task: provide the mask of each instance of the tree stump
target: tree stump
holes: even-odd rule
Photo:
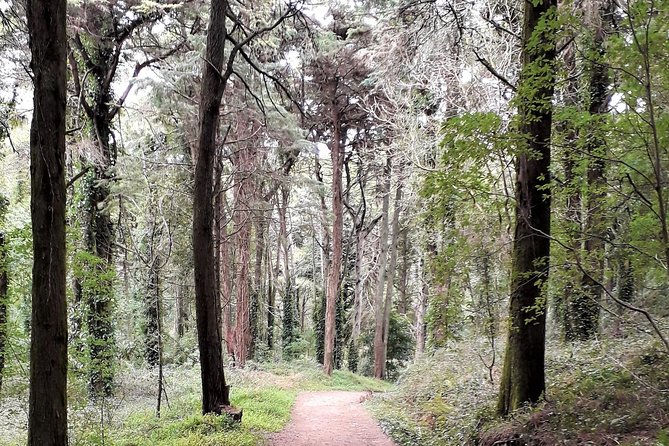
[[[241,423],[243,412],[243,410],[232,406],[226,405],[227,406],[222,406],[221,414],[224,414],[232,420],[232,421]]]

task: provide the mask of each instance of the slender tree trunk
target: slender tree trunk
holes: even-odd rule
[[[383,332],[383,363],[382,361],[383,370],[382,375],[385,375],[385,367],[387,359],[389,326],[391,314],[394,288],[394,282],[396,270],[398,249],[397,249],[400,230],[399,223],[399,217],[401,208],[402,192],[402,185],[398,184],[396,192],[392,223],[392,234],[390,247],[388,271],[386,277],[386,293],[384,309]]]
[[[416,310],[416,357],[417,357],[423,354],[425,350],[426,340],[426,330],[425,315],[427,310],[429,290],[428,281],[425,275],[426,268],[424,264],[424,260],[421,260],[421,267],[423,271],[423,283],[420,291],[418,304]]]
[[[584,230],[584,265],[589,270],[581,276],[581,291],[574,300],[573,312],[575,319],[573,328],[580,340],[592,339],[597,335],[599,327],[600,305],[603,291],[602,286],[604,275],[604,257],[606,229],[604,218],[604,211],[606,192],[604,153],[606,147],[602,133],[602,121],[608,112],[608,67],[600,60],[590,61],[589,97],[589,113],[592,118],[591,124],[585,133],[585,146],[588,153],[586,216]],[[607,27],[604,23],[611,18],[603,17],[602,11],[598,10],[593,18],[594,44],[595,54],[601,57],[605,53],[604,42]],[[610,6],[604,14],[613,15]]]
[[[334,363],[334,353],[336,329],[336,302],[339,297],[341,271],[343,258],[343,198],[342,175],[344,157],[342,140],[340,116],[336,105],[332,111],[333,137],[330,149],[333,173],[332,204],[332,212],[334,216],[334,221],[332,229],[332,257],[329,265],[327,281],[326,296],[325,327],[324,362],[324,372],[328,375],[332,374]],[[332,90],[336,93],[336,87]]]
[[[379,379],[384,379],[385,365],[384,348],[385,314],[384,291],[386,283],[388,253],[389,221],[390,187],[391,177],[391,157],[388,155],[383,175],[383,183],[382,212],[379,243],[379,269],[377,282],[374,299],[375,324],[374,347],[374,376]]]
[[[158,347],[159,338],[158,327],[158,320],[159,316],[158,311],[158,275],[157,266],[154,262],[149,269],[149,273],[147,290],[145,298],[145,307],[144,309],[146,321],[145,334],[145,358],[149,366],[154,367],[158,365],[159,348]]]
[[[225,58],[224,47],[226,35],[226,11],[228,7],[227,0],[211,0],[210,23],[208,31],[200,97],[198,141],[193,198],[193,252],[197,327],[201,369],[202,397],[202,414],[213,413],[220,414],[225,406],[229,406],[229,388],[226,384],[223,365],[221,318],[221,307],[215,279],[215,265],[213,222],[213,174],[216,149],[216,136],[218,132],[219,109],[226,82],[221,76]]]
[[[244,147],[239,150],[234,158],[236,171],[235,176],[235,208],[233,212],[233,220],[236,233],[236,251],[237,269],[235,277],[236,302],[235,339],[234,345],[236,365],[240,367],[244,367],[249,354],[251,339],[250,316],[251,307],[249,291],[249,272],[251,259],[250,250],[250,240],[253,221],[251,208],[253,193],[253,181],[251,175],[253,164],[254,151],[249,147]]]
[[[400,234],[400,247],[399,245],[400,252],[399,254],[402,260],[401,264],[400,264],[398,281],[399,301],[398,310],[401,315],[408,315],[410,305],[408,289],[408,278],[410,263],[408,244],[408,228],[404,228]]]
[[[567,189],[566,208],[566,244],[570,252],[567,257],[568,261],[564,270],[566,276],[563,297],[558,303],[559,316],[562,320],[562,326],[566,340],[572,341],[576,338],[574,324],[573,303],[579,291],[579,278],[580,272],[577,265],[580,261],[582,228],[581,203],[581,180],[576,171],[582,155],[576,148],[577,140],[577,132],[575,127],[571,122],[564,126],[566,148],[563,162],[565,174],[565,185]],[[579,93],[578,71],[575,58],[576,46],[572,41],[566,48],[564,55],[564,62],[569,78],[565,86],[565,106],[574,108],[578,107]]]
[[[6,250],[7,248],[4,233],[0,232],[0,390],[2,389],[2,385],[4,373],[5,360],[6,356],[5,351],[7,336],[8,307],[7,302],[8,284],[8,280],[6,258]],[[0,218],[5,210],[0,209]],[[5,203],[0,203],[0,207],[6,205],[6,201]],[[0,196],[0,200],[4,200],[4,197]]]
[[[67,430],[67,342],[66,263],[65,221],[66,201],[65,172],[66,96],[66,56],[67,52],[66,29],[66,0],[27,0],[27,14],[34,86],[34,109],[30,135],[31,173],[31,212],[34,260],[32,275],[32,306],[28,440],[29,446],[64,446],[68,445]]]
[[[219,285],[220,299],[222,310],[222,331],[225,341],[227,355],[234,356],[234,328],[232,324],[232,320],[233,288],[231,283],[232,279],[232,264],[230,251],[231,237],[228,233],[226,208],[227,204],[225,192],[221,191],[219,197],[221,204],[217,218],[220,222],[219,229],[219,253],[218,255],[220,263],[218,264],[219,274]]]
[[[520,120],[520,133],[526,140],[519,149],[516,161],[516,222],[512,255],[512,266],[509,332],[498,402],[498,413],[505,415],[527,403],[536,403],[545,389],[544,357],[545,353],[545,305],[542,299],[542,287],[548,276],[550,247],[550,192],[548,188],[550,177],[550,144],[554,80],[555,32],[553,24],[557,0],[542,0],[538,2],[525,2],[522,66],[518,112]]]

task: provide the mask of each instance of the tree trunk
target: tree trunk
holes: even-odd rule
[[[588,111],[592,120],[585,133],[585,145],[588,155],[586,211],[584,233],[585,240],[583,266],[588,269],[583,273],[581,281],[581,292],[575,297],[573,307],[574,323],[574,331],[580,340],[589,340],[597,335],[599,327],[600,303],[603,291],[602,286],[604,275],[604,257],[606,230],[606,223],[604,219],[604,210],[606,193],[605,166],[604,162],[606,146],[602,132],[602,120],[608,112],[608,67],[599,60],[590,61],[589,94],[590,98]],[[598,10],[592,21],[594,25],[594,53],[601,57],[605,52],[606,20],[612,20],[601,15],[612,15],[611,5],[603,11]]]
[[[388,154],[383,174],[382,205],[382,212],[379,243],[379,269],[374,299],[375,326],[374,345],[374,377],[380,379],[384,379],[385,365],[384,345],[385,315],[384,290],[386,285],[388,250],[389,224],[390,187],[391,177],[391,159]]]
[[[339,297],[340,279],[343,257],[343,198],[342,175],[344,157],[342,140],[340,116],[336,105],[332,111],[333,137],[330,149],[333,173],[332,202],[332,212],[334,216],[334,221],[332,229],[332,256],[328,270],[326,294],[325,329],[324,358],[324,372],[328,375],[332,374],[334,363],[334,353],[336,329],[336,302]],[[332,90],[336,93],[336,87]]]
[[[219,212],[216,218],[220,221],[218,239],[219,240],[218,253],[219,262],[218,266],[219,272],[219,287],[222,316],[222,331],[225,341],[226,351],[229,356],[234,356],[234,328],[232,324],[232,307],[233,301],[231,257],[230,253],[231,237],[228,233],[226,208],[227,204],[225,191],[220,191],[219,196],[220,203]]]
[[[149,253],[149,266],[147,286],[144,302],[144,311],[146,327],[145,328],[145,358],[149,366],[154,367],[159,365],[160,347],[159,349],[160,336],[159,327],[160,325],[159,320],[160,316],[159,311],[159,297],[160,293],[159,286],[159,259],[152,246]]]
[[[525,12],[523,34],[522,68],[518,100],[519,130],[523,140],[518,148],[516,163],[516,219],[512,258],[511,291],[509,316],[510,322],[508,339],[497,407],[499,414],[505,415],[527,403],[536,403],[545,389],[544,361],[545,351],[545,304],[542,298],[542,287],[548,276],[550,247],[550,193],[548,189],[550,178],[550,144],[554,80],[555,32],[553,24],[557,0],[542,0],[538,2],[525,2]]]
[[[408,228],[404,228],[400,234],[400,256],[402,260],[401,264],[400,264],[398,281],[399,301],[398,310],[401,315],[408,315],[410,304],[408,289],[408,279],[410,264],[410,259],[408,245]]]
[[[384,308],[383,333],[383,363],[382,361],[383,370],[382,375],[385,376],[385,369],[387,358],[389,326],[391,314],[394,288],[394,284],[397,262],[397,248],[400,230],[399,223],[399,216],[401,208],[402,192],[402,185],[398,184],[396,192],[394,209],[392,221],[392,234],[389,255],[390,259],[386,276],[386,294]]]
[[[7,248],[4,233],[0,232],[0,391],[2,388],[3,376],[6,356],[5,351],[7,336],[8,306],[7,302],[8,280],[6,258],[6,250]],[[4,201],[4,203],[0,203],[0,207],[5,206],[7,203],[4,198],[5,197],[0,196],[0,200]],[[0,219],[4,218],[4,210],[0,208]]]
[[[62,0],[27,0],[27,14],[34,86],[34,109],[30,135],[31,173],[31,212],[34,260],[32,275],[32,321],[30,357],[30,380],[28,442],[29,446],[64,446],[68,445],[67,430],[67,340],[66,264],[65,221],[66,199],[65,171],[66,93],[66,2]]]
[[[213,167],[216,151],[216,136],[218,132],[219,109],[226,82],[221,77],[224,61],[224,47],[226,35],[226,12],[228,5],[226,0],[211,0],[210,23],[208,31],[200,97],[198,140],[193,198],[193,252],[197,327],[201,369],[202,393],[202,414],[213,413],[221,414],[224,406],[229,406],[229,389],[226,384],[223,365],[222,342],[220,314],[221,308],[215,277],[215,263],[213,225]]]
[[[424,259],[421,259],[422,281],[422,285],[419,297],[419,301],[416,310],[416,357],[420,356],[425,351],[426,339],[426,328],[425,317],[427,309],[429,292],[428,279],[426,272],[427,268],[426,268]]]
[[[237,151],[237,156],[233,157],[235,168],[235,209],[233,209],[233,220],[236,233],[236,251],[237,269],[235,277],[236,302],[235,335],[234,347],[236,366],[244,367],[249,354],[251,340],[250,313],[251,308],[249,292],[250,241],[251,231],[253,221],[251,208],[253,193],[253,181],[251,175],[253,164],[254,151],[249,147],[244,147]]]

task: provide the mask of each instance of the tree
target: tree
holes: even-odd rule
[[[183,42],[157,55],[146,56],[144,61],[136,62],[131,78],[122,94],[116,99],[113,89],[113,83],[118,80],[119,67],[128,55],[127,48],[133,37],[141,32],[143,27],[154,23],[165,15],[165,6],[155,3],[149,8],[133,8],[138,5],[114,3],[85,3],[77,6],[72,21],[74,25],[71,33],[69,61],[75,93],[88,122],[94,149],[89,153],[84,170],[88,175],[84,197],[84,244],[88,255],[87,268],[99,276],[90,281],[79,281],[75,287],[75,305],[84,305],[89,335],[88,341],[91,363],[89,389],[92,395],[110,395],[113,389],[114,369],[114,327],[113,323],[114,297],[114,254],[115,231],[108,203],[112,195],[112,186],[116,179],[115,168],[118,156],[118,150],[113,122],[121,110],[133,86],[133,82],[143,69],[165,59],[176,52]],[[141,49],[144,45],[138,44],[134,50]],[[95,287],[85,286],[95,282]]]
[[[557,2],[553,0],[542,0],[538,2],[525,2],[523,36],[522,68],[517,98],[519,131],[516,164],[516,200],[515,213],[516,217],[512,257],[509,331],[497,410],[501,415],[505,415],[527,403],[536,403],[545,389],[544,361],[545,349],[545,303],[542,297],[542,286],[548,276],[550,245],[550,144],[552,117],[552,100],[554,88],[554,70]]]
[[[29,419],[28,444],[36,446],[52,445],[67,446],[67,340],[65,213],[66,206],[65,163],[66,50],[66,0],[29,0],[27,11],[34,86],[34,108],[30,139],[31,169],[31,212],[34,260],[33,269],[31,332]]]
[[[2,388],[3,376],[5,365],[5,348],[7,343],[8,329],[8,285],[7,262],[7,245],[4,231],[0,228],[0,391]],[[4,195],[0,194],[0,224],[4,224],[5,217],[7,212],[8,200]]]
[[[207,42],[200,95],[198,140],[193,196],[193,243],[195,283],[196,315],[202,384],[202,413],[222,413],[223,408],[230,405],[229,388],[226,384],[223,363],[221,325],[220,321],[221,311],[215,279],[215,259],[213,233],[213,175],[216,150],[216,138],[218,131],[219,109],[231,66],[224,71],[225,56],[224,47],[227,34],[226,23],[226,16],[229,6],[227,0],[212,0],[210,8],[210,24],[207,35]]]

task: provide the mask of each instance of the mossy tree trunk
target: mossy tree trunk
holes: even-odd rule
[[[523,35],[522,68],[517,100],[520,138],[516,162],[516,218],[512,257],[511,291],[509,317],[510,325],[497,409],[499,414],[505,415],[528,403],[536,403],[545,390],[545,302],[541,291],[548,276],[550,247],[550,144],[552,117],[556,26],[556,0],[540,0],[533,2],[525,2]]]
[[[586,200],[586,211],[584,226],[584,238],[583,269],[580,293],[575,297],[572,313],[574,317],[573,328],[576,337],[581,340],[593,339],[598,333],[601,299],[603,290],[606,229],[605,212],[606,186],[605,170],[606,146],[603,133],[603,122],[608,112],[608,89],[609,83],[608,68],[601,59],[605,52],[605,38],[613,12],[612,2],[607,1],[601,3],[589,20],[593,35],[592,43],[595,60],[588,61],[589,80],[588,89],[589,105],[588,103],[589,124],[583,133],[584,144],[588,157]]]

